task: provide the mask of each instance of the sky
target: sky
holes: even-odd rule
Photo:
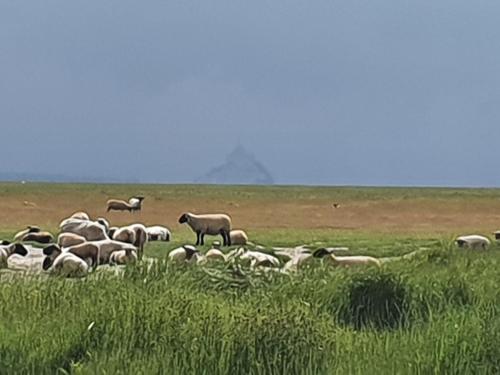
[[[425,0],[229,1],[74,1],[60,0],[30,1],[0,0],[0,131],[0,171],[172,183],[193,181],[221,162],[239,143],[256,156],[280,184],[365,185],[500,186],[498,137],[500,116],[500,1]]]

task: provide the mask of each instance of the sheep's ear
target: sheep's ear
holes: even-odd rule
[[[54,251],[59,251],[59,249],[57,245],[51,245],[49,246],[44,248],[43,250],[43,254],[47,256],[53,255]]]
[[[14,248],[13,253],[18,254],[22,256],[26,256],[28,253],[27,249],[21,244],[20,243],[16,243],[14,246]]]

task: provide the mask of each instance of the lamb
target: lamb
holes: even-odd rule
[[[222,235],[224,246],[231,246],[231,239],[229,234],[231,230],[231,218],[225,214],[210,214],[198,215],[190,213],[184,213],[179,219],[179,224],[187,223],[197,235],[196,245],[204,245],[204,237],[206,234],[211,235]]]
[[[65,248],[80,244],[86,242],[87,240],[83,237],[79,235],[72,233],[61,233],[58,237],[57,242],[58,246],[62,247],[60,248]]]
[[[22,237],[23,237],[29,233],[34,233],[39,232],[42,230],[38,227],[29,225],[31,226],[27,226],[27,228],[15,234],[14,239],[14,241],[21,241]]]
[[[132,198],[127,202],[123,200],[111,199],[107,201],[107,212],[112,210],[121,211],[127,211],[131,212],[140,211],[142,208],[142,202],[145,198],[141,196],[137,196]]]
[[[457,238],[455,242],[457,243],[458,247],[463,248],[479,249],[486,250],[490,245],[490,240],[486,237],[479,235],[468,235],[466,236],[461,236]]]
[[[51,271],[62,276],[71,277],[71,276],[78,277],[86,276],[89,271],[90,266],[82,256],[91,255],[84,252],[72,251],[62,252],[59,246],[53,245],[43,249],[43,254],[46,255],[42,265],[43,270],[47,271]],[[97,249],[93,247],[93,251],[97,251]],[[93,252],[92,256],[97,256]]]
[[[21,237],[21,242],[37,242],[43,244],[48,244],[53,242],[54,241],[54,237],[51,233],[44,231],[40,231],[36,232],[30,232]]]
[[[100,224],[96,222],[84,220],[70,218],[61,222],[60,226],[61,232],[65,232],[72,233],[79,235],[83,237],[88,241],[96,241],[108,239],[107,233],[104,227]]]
[[[146,228],[148,236],[148,240],[151,241],[165,241],[167,242],[171,240],[171,233],[168,228],[161,226],[151,226]]]
[[[138,258],[137,254],[134,250],[128,249],[124,249],[126,250],[121,250],[113,251],[110,256],[109,261],[110,265],[124,265],[129,264],[136,263]]]
[[[11,243],[13,244],[0,245],[0,268],[6,268],[7,266],[7,262],[8,258],[14,254],[18,254],[22,256],[26,256],[28,253],[27,249],[21,244],[17,243]]]
[[[171,251],[168,255],[168,258],[170,261],[181,262],[189,261],[193,258],[195,254],[200,252],[193,246],[189,245],[185,245]]]
[[[248,237],[246,233],[242,230],[231,230],[230,233],[230,237],[231,245],[246,245],[248,242]]]

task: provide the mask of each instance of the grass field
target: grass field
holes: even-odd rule
[[[0,238],[10,238],[14,232],[28,224],[38,224],[54,232],[60,220],[75,211],[84,209],[94,216],[105,216],[115,225],[138,222],[167,225],[173,232],[173,242],[149,244],[145,254],[160,259],[151,269],[142,265],[126,268],[123,278],[99,270],[84,280],[49,278],[22,274],[0,278],[0,374],[95,374],[400,374],[500,374],[500,271],[500,248],[495,243],[488,252],[469,252],[456,249],[451,242],[455,235],[475,232],[486,234],[500,228],[500,190],[484,189],[249,187],[132,185],[61,185],[0,183]],[[309,244],[316,246],[348,246],[349,253],[388,257],[422,250],[414,259],[385,263],[381,269],[340,269],[317,265],[293,275],[251,272],[248,268],[237,274],[223,265],[206,268],[168,265],[164,260],[170,249],[184,243],[192,243],[195,237],[188,229],[177,224],[177,219],[183,211],[203,212],[222,211],[231,214],[235,227],[245,228],[254,242],[269,246]],[[142,213],[104,213],[107,198],[125,198],[140,193],[147,196]],[[336,210],[331,206],[334,201],[341,204]]]

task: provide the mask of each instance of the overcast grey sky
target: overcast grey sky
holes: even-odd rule
[[[131,178],[159,182],[190,182],[217,164],[240,142],[269,168],[277,183],[334,184],[500,186],[499,164],[500,98],[500,1],[417,0],[323,1],[66,1],[0,1],[0,126],[1,130],[0,171]]]

